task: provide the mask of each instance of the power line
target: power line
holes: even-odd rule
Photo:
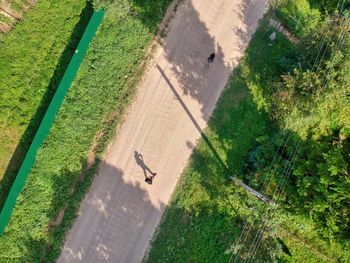
[[[278,195],[282,194],[282,191],[280,191],[284,186],[284,184],[289,178],[293,169],[294,163],[299,153],[301,145],[301,141],[299,141],[297,146],[294,149],[294,153],[292,154],[292,158],[289,164],[288,165],[287,172],[283,178],[283,182],[279,188],[277,187],[275,190],[273,196],[277,191],[278,193],[276,199],[277,200],[278,200],[280,196]],[[248,263],[253,259],[260,245],[262,240],[263,234],[268,224],[267,220],[263,224],[263,226],[259,228],[253,242],[251,247],[248,252],[248,258],[250,253],[251,254],[250,259]],[[255,246],[254,244],[253,246],[254,242],[255,240]]]
[[[292,159],[289,165],[288,173],[283,176],[282,183],[280,187],[275,189],[273,197],[278,190],[277,199],[283,194],[285,188],[285,184],[288,180],[291,174],[293,166],[293,162],[299,153],[301,145],[301,140],[297,147],[293,147],[293,151],[294,151]],[[248,252],[248,258],[249,256],[249,252],[252,251],[252,254],[249,261],[251,261],[255,255],[260,245],[262,238],[263,233],[266,227],[267,223],[264,223],[262,227],[259,227],[259,229]],[[337,43],[339,41],[340,45],[336,45],[337,52],[342,46],[345,37],[346,31],[344,35],[340,32]],[[239,253],[244,244],[249,232],[252,226],[251,224],[246,234],[242,245],[236,253],[235,261],[234,262],[238,259]],[[324,44],[322,44],[313,66],[313,70],[318,59]],[[239,239],[237,244],[239,244],[241,238],[246,228],[246,224],[242,231]],[[326,51],[326,48],[319,62],[320,66],[323,59],[324,59],[324,55]],[[276,159],[276,155],[275,154],[271,165],[271,169]],[[262,191],[266,181],[266,177],[265,176],[262,189]],[[343,0],[341,11],[343,9],[345,0]],[[327,47],[330,43],[332,38],[330,37]],[[233,251],[229,261],[230,263],[233,255]],[[337,9],[341,1],[339,0],[337,5]],[[271,177],[268,186],[271,182],[273,178]],[[349,26],[347,25],[345,29]],[[277,154],[279,150],[275,153]]]
[[[258,235],[261,232],[262,228],[265,228],[265,225],[262,224],[266,222],[264,220],[260,227],[259,226],[257,234],[254,238],[253,243],[257,244],[258,240]],[[244,244],[246,240],[251,228],[252,228],[253,224],[249,226],[249,228],[242,243]],[[289,167],[285,166],[282,173],[285,174],[286,171],[290,172],[292,170],[287,168],[291,168],[290,167],[290,164]],[[233,262],[236,262],[239,257],[239,253],[243,245],[242,245],[236,254],[235,261]],[[291,135],[289,133],[285,143],[283,147],[286,147]],[[292,159],[294,160],[295,151],[295,147],[294,145],[292,152]],[[269,182],[268,184],[269,186],[272,182],[272,177],[271,177]],[[252,246],[249,250],[248,255],[251,249],[252,249],[253,245]],[[274,192],[273,196],[275,194],[276,190],[276,188]],[[241,234],[243,234],[244,230],[243,230]],[[274,163],[275,159],[275,157],[273,161]],[[231,259],[233,254],[232,252]],[[278,154],[278,150],[276,153]],[[276,170],[277,168],[273,169]],[[284,143],[280,144],[283,145],[283,144]],[[278,156],[281,157],[281,155]],[[272,174],[275,175],[275,173]],[[280,157],[279,160],[281,159]],[[285,133],[284,135],[286,135]],[[295,144],[296,146],[296,143]],[[280,147],[279,148],[280,150]],[[271,166],[272,168],[272,165]]]
[[[282,138],[282,142],[279,146],[273,158],[273,160],[270,166],[270,168],[271,170],[276,161],[278,156],[278,163],[281,158],[281,155],[278,154],[281,149],[285,147],[286,147],[287,144],[290,138],[290,134],[288,134],[288,136],[285,142],[283,147],[282,146],[285,139],[285,133]],[[237,244],[239,243],[244,234],[245,229],[247,228],[248,222],[247,220],[240,235],[240,236],[237,242]],[[250,224],[250,225],[244,238],[243,243],[244,243],[247,238],[248,235],[253,224]],[[229,262],[231,262],[234,252],[233,254],[232,252]],[[263,186],[261,187],[262,191],[266,180],[266,177],[263,184]],[[240,247],[237,252],[236,254],[238,254],[242,247]],[[235,258],[234,262],[236,262],[236,259],[238,258]],[[255,220],[255,218],[253,222],[254,224]],[[276,171],[276,168],[275,169]]]
[[[248,263],[252,260],[256,253],[261,243],[262,237],[267,225],[267,221],[263,221],[258,229],[257,233],[255,236],[251,246],[250,247],[248,253],[248,258],[251,257],[248,261]],[[296,157],[299,152],[301,144],[301,140],[295,149],[292,159],[291,163],[289,165],[288,171],[285,177],[283,177],[283,183],[280,189],[276,199],[278,199],[282,194],[285,188],[285,184],[286,182],[289,178],[290,177],[293,166],[293,161]],[[247,261],[245,259],[243,262]],[[343,37],[345,36],[341,36],[339,37]],[[275,192],[277,188],[276,187]]]
[[[329,45],[330,45],[330,44],[332,40],[332,36],[331,33],[328,39],[328,42],[325,49],[323,50],[323,54],[320,60],[316,69],[316,71],[318,70],[321,64],[322,59],[323,60]],[[317,60],[321,52],[323,45],[322,45],[320,49],[320,51],[312,68],[312,70],[313,70]],[[338,12],[341,13],[342,13],[344,6],[345,0],[343,0],[340,11]],[[340,2],[340,0],[338,0],[338,1],[337,5],[336,10],[338,10]],[[332,23],[330,23],[329,28],[329,30],[332,26]]]
[[[258,229],[257,233],[254,238],[252,244],[249,249],[248,252],[248,263],[252,261],[261,243],[264,231],[265,231],[268,224],[267,220],[266,220],[261,223],[261,225]],[[293,156],[288,168],[288,172],[286,174],[283,178],[282,183],[280,188],[276,188],[274,193],[273,198],[276,192],[277,190],[278,192],[276,198],[277,200],[283,194],[286,184],[291,174],[294,163],[293,163],[295,158],[296,158],[299,153],[301,145],[301,140],[298,145],[295,147]],[[344,36],[340,36],[338,40],[342,38],[344,38]],[[242,262],[246,262],[247,258],[246,259]]]
[[[347,28],[349,27],[350,23],[349,17],[347,17],[345,22],[343,24],[343,28],[341,29],[341,33],[338,35],[340,35],[337,40],[335,44],[335,48],[333,52],[335,53],[339,51],[341,51],[342,47],[344,43],[345,38],[346,38],[348,33],[347,32]],[[322,81],[322,87],[323,85],[326,89],[326,85],[329,80],[328,78],[327,80],[327,76],[330,72],[331,68],[328,68],[326,71],[326,72]]]
[[[255,255],[256,251],[260,244],[264,231],[266,228],[268,223],[267,220],[263,220],[261,224],[257,231],[256,235],[255,235],[251,246],[248,252],[248,256],[254,252]],[[295,143],[294,147],[293,147],[291,160],[289,164],[284,167],[283,174],[283,178],[287,177],[291,172],[293,163],[296,157],[297,150],[297,143]],[[273,196],[272,194],[273,197],[277,190],[278,192],[278,186],[274,191]],[[270,210],[267,211],[270,212]]]

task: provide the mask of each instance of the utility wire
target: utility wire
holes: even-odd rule
[[[248,263],[252,261],[261,243],[263,235],[268,223],[267,220],[266,220],[261,223],[261,225],[258,229],[257,233],[255,236],[251,246],[250,247],[248,253]],[[279,198],[283,193],[285,188],[285,184],[288,180],[291,174],[292,169],[294,160],[299,153],[301,145],[301,140],[295,149],[292,159],[292,160],[289,165],[289,170],[283,178],[283,182],[280,187],[277,195],[276,200],[280,199]],[[337,44],[339,40],[343,41],[345,35],[339,34]],[[338,51],[339,46],[337,46],[336,51]],[[246,259],[242,262],[246,262],[247,258]],[[275,191],[278,189],[277,187]],[[328,78],[327,81],[325,82],[328,82]]]
[[[255,234],[251,247],[249,248],[248,255],[248,259],[250,254],[253,254],[254,251],[255,253],[257,249],[260,244],[264,231],[266,228],[268,223],[267,219],[263,220],[260,226],[257,231],[256,236]],[[290,174],[292,170],[293,163],[296,157],[297,149],[297,144],[296,142],[293,148],[291,156],[292,156],[290,162],[284,167],[283,174],[283,178],[284,178]],[[276,191],[278,191],[278,186],[274,191],[273,196],[275,195]],[[245,258],[244,263],[246,260]],[[270,212],[270,211],[271,210],[267,211]]]
[[[253,248],[251,257],[249,261],[253,259],[260,245],[262,239],[263,231],[266,227],[266,223],[261,227],[259,227],[260,233],[258,237],[258,233],[254,238],[253,243],[249,251]],[[289,166],[290,167],[289,171],[283,179],[281,186],[278,191],[277,200],[283,193],[285,188],[285,184],[288,180],[291,174],[293,166],[293,162],[292,160]],[[344,30],[345,34],[341,33],[339,34],[337,44],[339,40],[340,45],[336,44],[336,50],[341,49],[343,42],[345,38],[346,30],[350,23],[348,23]],[[301,144],[300,140],[299,144],[294,152],[293,160],[297,156],[300,150]],[[319,52],[315,60],[313,67],[313,70],[321,53],[324,44],[322,44]],[[238,248],[235,259],[234,263],[238,259],[239,253],[243,245]],[[237,244],[239,244],[241,238],[247,226],[245,225],[238,240]],[[250,230],[253,224],[251,224],[244,238],[243,243],[244,244]],[[325,53],[326,49],[325,49],[323,54],[320,60],[318,65],[321,65],[321,63],[324,58]],[[276,159],[276,156],[279,150],[277,150],[272,162],[271,169]],[[341,14],[343,9],[345,0],[343,0],[341,9],[340,14]],[[231,262],[232,257],[234,253],[232,252],[229,262]],[[263,184],[262,191],[266,181],[266,177]],[[331,36],[328,42],[327,47],[331,41]],[[271,176],[268,186],[270,185],[272,178]],[[339,6],[340,0],[338,0],[337,9]],[[287,142],[289,140],[288,136]],[[275,191],[278,189],[276,187]],[[254,243],[255,241],[255,245],[253,245]],[[348,22],[348,17],[347,20]],[[253,222],[254,223],[255,219]]]
[[[329,46],[332,41],[332,36],[331,33],[328,39],[328,42],[325,49],[323,50],[323,54],[320,60],[316,69],[316,71],[318,70],[324,57]],[[339,12],[341,14],[343,10],[344,6],[345,0],[343,0],[342,3],[341,8]],[[336,11],[338,9],[340,2],[340,0],[338,0]],[[332,24],[331,22],[330,25],[330,29],[332,25]],[[321,51],[322,49],[322,45],[320,50]],[[312,69],[312,70],[314,69],[314,65]]]
[[[266,229],[268,225],[268,221],[266,219],[262,227],[259,228],[252,245],[250,249],[249,248],[248,256],[248,258],[250,254],[250,260],[248,260],[248,263],[252,261],[261,243],[264,232]],[[291,160],[289,164],[288,165],[287,172],[283,178],[283,182],[280,187],[276,188],[273,195],[275,195],[277,191],[278,193],[276,199],[277,200],[278,200],[280,196],[278,195],[282,194],[282,191],[280,191],[284,186],[284,184],[289,178],[291,174],[293,169],[294,163],[299,153],[301,145],[301,141],[299,141],[297,146],[295,147],[293,155]],[[255,240],[255,245],[254,243]]]
[[[262,221],[261,225],[258,230],[256,235],[255,236],[251,246],[248,252],[248,258],[250,258],[248,261],[248,263],[253,259],[261,243],[262,238],[264,230],[265,230],[267,225],[267,221],[263,222]],[[287,181],[289,178],[291,174],[292,169],[293,165],[292,167],[293,160],[290,164],[289,172],[288,172],[286,176],[283,180],[283,184]],[[285,188],[284,184],[282,186],[276,199],[278,200],[278,199],[282,194]],[[301,144],[301,140],[298,146],[297,145],[297,149],[295,152],[299,153],[300,148]],[[293,159],[297,156],[296,155],[292,157],[294,158]],[[245,260],[242,262],[246,262],[246,258]],[[339,38],[343,37],[345,36],[341,36]]]
[[[278,164],[281,158],[281,155],[277,154],[279,153],[281,149],[285,148],[290,138],[290,134],[288,134],[287,138],[285,138],[285,136],[287,134],[284,134],[282,138],[282,142],[275,153],[273,160],[270,166],[270,170],[272,169],[277,159],[277,162]],[[246,222],[244,226],[240,236],[236,243],[239,244],[244,235],[244,238],[242,244],[243,242],[244,244],[252,227],[254,224],[255,220],[255,218],[253,222],[249,227],[247,231],[248,219]],[[241,245],[236,253],[236,254],[240,254],[239,253],[242,248],[242,246]],[[229,263],[231,263],[232,258],[234,254],[235,253],[232,253],[230,258]],[[264,188],[264,183],[265,185],[266,177],[263,184],[263,186],[260,188],[262,189]],[[236,262],[237,258],[235,258],[234,262]],[[284,142],[285,139],[287,140]],[[276,169],[277,168],[273,169],[276,170]],[[246,233],[243,232],[246,231]]]

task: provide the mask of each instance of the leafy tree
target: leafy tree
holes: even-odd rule
[[[251,162],[259,164],[250,165],[247,172],[250,184],[272,198],[279,199],[282,203],[283,207],[305,215],[313,219],[319,229],[320,234],[329,239],[336,238],[344,238],[350,231],[350,198],[349,194],[350,186],[349,166],[350,160],[350,139],[339,136],[339,132],[328,136],[324,136],[316,140],[309,138],[301,143],[300,149],[297,156],[295,153],[300,140],[295,136],[288,140],[286,135],[283,141],[281,133],[262,142],[252,154]],[[274,158],[270,153],[275,151],[278,155]],[[271,165],[273,159],[275,160],[272,166]],[[292,168],[289,173],[289,168]]]

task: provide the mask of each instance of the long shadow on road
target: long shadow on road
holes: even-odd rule
[[[191,120],[193,124],[201,135],[202,138],[208,146],[212,152],[216,159],[223,169],[223,170],[227,170],[227,166],[226,165],[212,144],[209,139],[205,134],[186,105],[181,98],[181,97],[176,90],[172,84],[169,79],[165,74],[163,70],[161,69],[159,65],[156,65],[159,71],[160,72],[170,88],[173,92],[176,98],[179,102],[188,116]]]

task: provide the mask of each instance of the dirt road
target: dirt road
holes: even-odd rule
[[[65,244],[58,262],[140,262],[183,169],[201,132],[210,116],[232,70],[238,63],[250,38],[267,7],[267,0],[188,0],[181,4],[175,17],[170,24],[167,37],[157,53],[152,66],[146,74],[133,104],[115,140],[111,145],[89,192],[81,205],[78,218],[66,238]],[[213,66],[208,68],[206,59],[213,52],[217,53]],[[144,180],[152,171],[157,173],[152,185],[147,184]]]

